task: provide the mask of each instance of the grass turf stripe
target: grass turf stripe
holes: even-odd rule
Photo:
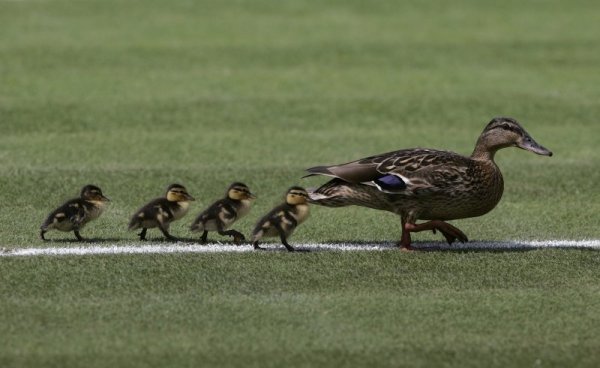
[[[0,248],[0,257],[19,256],[74,256],[112,254],[157,254],[180,253],[249,252],[254,250],[249,244],[240,246],[216,243],[203,245],[191,243],[157,244],[130,244],[98,245],[69,247],[19,248]],[[600,240],[556,240],[522,241],[515,240],[513,241],[481,242],[472,242],[460,244],[449,245],[445,243],[432,242],[414,243],[415,247],[424,250],[520,250],[543,248],[583,248],[600,249]],[[395,243],[332,243],[328,244],[318,243],[295,244],[296,250],[315,251],[378,251],[396,249]],[[263,244],[264,248],[269,251],[275,251],[286,250],[281,246],[274,244]]]

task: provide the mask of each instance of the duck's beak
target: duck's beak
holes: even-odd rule
[[[187,193],[185,193],[184,196],[186,200],[191,201],[195,201],[195,198]]]
[[[540,145],[532,138],[528,135],[527,135],[521,139],[517,144],[518,147],[535,153],[539,155],[550,156],[554,155],[551,151],[544,147]]]
[[[255,199],[257,198],[255,194],[251,193],[247,193],[247,198],[250,199]]]
[[[111,200],[107,197],[103,195],[101,195],[101,200],[105,202],[110,202]]]

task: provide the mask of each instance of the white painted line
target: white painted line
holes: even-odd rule
[[[237,253],[254,251],[250,245],[244,245],[240,246],[216,243],[203,245],[191,243],[180,243],[155,245],[146,243],[119,243],[104,245],[98,245],[67,247],[21,248],[0,248],[0,257],[31,256],[73,256],[96,255],[133,254],[203,253]],[[518,241],[476,242],[460,243],[450,245],[440,242],[423,243],[419,242],[414,244],[415,248],[426,250],[496,250],[550,248],[585,248],[600,249],[600,240],[543,240],[539,241]],[[392,243],[377,243],[367,244],[345,243],[322,244],[318,243],[306,243],[304,244],[292,244],[297,250],[314,251],[376,251],[391,250],[397,247]],[[274,243],[260,245],[270,251],[286,251],[281,245]]]

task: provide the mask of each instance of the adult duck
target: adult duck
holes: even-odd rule
[[[311,203],[331,207],[355,205],[393,212],[401,217],[402,233],[399,245],[403,250],[412,250],[410,233],[427,230],[440,231],[450,244],[456,240],[463,242],[469,241],[462,231],[445,221],[480,216],[487,213],[497,205],[503,193],[503,178],[500,170],[494,161],[495,153],[502,148],[516,147],[546,156],[552,156],[552,152],[537,143],[514,118],[500,117],[491,120],[478,138],[474,151],[470,156],[464,156],[453,152],[421,148],[405,149],[372,156],[344,164],[314,167],[307,170],[310,175],[324,175],[334,178],[317,189],[309,190]],[[418,224],[417,220],[429,220]]]

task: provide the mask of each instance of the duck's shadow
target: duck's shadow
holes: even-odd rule
[[[554,241],[546,244],[542,241],[533,242],[523,241],[505,241],[483,240],[474,241],[464,243],[456,242],[450,245],[446,242],[440,241],[412,242],[412,247],[414,248],[413,252],[451,252],[455,253],[476,252],[494,252],[498,253],[507,252],[527,252],[542,249],[556,249],[577,250],[600,251],[600,247],[587,246],[583,245],[570,245],[566,240],[563,245]],[[388,242],[346,241],[333,240],[323,244],[315,244],[307,249],[316,250],[332,250],[332,248],[338,250],[401,250],[396,243]]]

